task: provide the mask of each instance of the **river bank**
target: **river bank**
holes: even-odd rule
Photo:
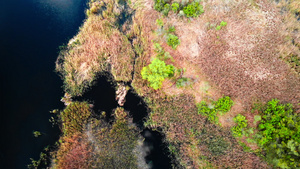
[[[279,15],[281,7],[271,2],[255,2],[251,3],[247,1],[231,2],[215,1],[165,1],[140,0],[122,1],[103,0],[105,1],[91,1],[86,12],[87,18],[80,31],[61,52],[56,63],[56,70],[63,76],[65,92],[74,98],[79,97],[85,98],[85,93],[91,92],[90,96],[96,95],[104,101],[108,101],[106,105],[113,104],[113,108],[106,110],[94,104],[95,119],[103,118],[107,121],[100,128],[104,130],[112,128],[118,124],[118,120],[125,121],[124,128],[134,124],[135,130],[149,128],[159,131],[165,135],[165,142],[171,155],[173,166],[187,168],[268,168],[284,164],[277,161],[271,161],[264,157],[265,147],[259,144],[260,138],[252,138],[261,131],[255,118],[264,118],[265,106],[259,109],[254,109],[256,105],[265,105],[269,101],[275,98],[280,99],[282,103],[293,103],[295,113],[299,112],[300,86],[297,68],[287,59],[292,52],[288,49],[293,49],[292,56],[299,59],[298,35],[293,32],[299,24],[294,17],[293,24],[287,24],[289,17]],[[105,76],[114,88],[108,96],[100,90],[92,93],[94,85],[104,85],[97,82],[97,77]],[[129,91],[124,101],[112,103],[114,98],[120,98],[113,93],[126,90]],[[135,168],[139,166],[138,152],[133,151],[131,163],[127,165]],[[59,164],[74,150],[70,148],[52,164]],[[91,122],[84,122],[82,127],[79,131],[85,139],[86,128]],[[130,103],[133,92],[139,101]],[[233,133],[243,131],[243,137],[237,137]],[[132,146],[139,142],[135,140],[128,140]],[[84,161],[83,165],[92,165],[92,161]],[[236,121],[238,116],[248,120]],[[250,123],[240,127],[238,122]],[[62,125],[66,125],[68,121],[61,119]],[[118,165],[125,163],[108,163],[108,167],[113,164]],[[73,136],[63,135],[63,140]],[[294,40],[294,43],[286,39],[287,36]],[[253,128],[248,130],[244,129],[247,125]],[[140,105],[142,110],[133,108]],[[122,105],[126,110],[120,112]],[[294,132],[298,132],[298,128],[293,128]],[[115,155],[104,157],[115,158]],[[132,132],[139,135],[140,131]],[[90,150],[94,153],[95,146]],[[134,150],[133,146],[126,148]],[[122,95],[127,92],[116,93]],[[290,163],[285,165],[298,165]],[[295,120],[295,125],[300,122]]]

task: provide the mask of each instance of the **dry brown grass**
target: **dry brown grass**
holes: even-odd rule
[[[109,5],[106,12],[99,13],[95,7],[78,34],[65,53],[61,63],[59,59],[57,69],[64,74],[66,84],[76,94],[80,93],[82,88],[91,83],[98,72],[111,71],[117,81],[132,81],[131,85],[139,95],[144,97],[152,111],[148,122],[149,126],[162,128],[166,136],[166,141],[177,148],[178,153],[176,157],[185,168],[201,168],[207,166],[210,161],[215,168],[268,168],[267,164],[253,154],[244,152],[232,136],[229,128],[234,125],[233,119],[237,114],[242,113],[251,121],[255,113],[250,115],[249,111],[254,101],[265,102],[273,98],[277,98],[284,102],[289,102],[295,105],[300,101],[300,77],[296,74],[298,66],[290,67],[288,59],[291,55],[299,57],[299,33],[295,33],[295,29],[300,30],[294,20],[289,21],[290,12],[281,16],[279,11],[274,4],[266,0],[260,1],[215,1],[207,0],[202,2],[205,12],[200,17],[191,19],[183,18],[170,14],[168,18],[163,18],[165,25],[174,25],[181,43],[175,51],[167,45],[165,39],[156,35],[156,20],[162,15],[153,9],[153,0],[132,0],[130,7],[135,10],[131,25],[122,25],[122,32],[127,32],[128,40],[114,24],[120,11],[113,1],[107,1]],[[167,63],[186,70],[183,76],[193,79],[193,83],[189,86],[178,88],[174,85],[174,80],[165,81],[161,90],[156,91],[148,87],[147,81],[143,80],[140,73],[143,67],[149,64],[155,53],[152,40],[159,42],[165,50],[173,56],[175,62],[167,61]],[[221,127],[207,122],[206,118],[197,114],[196,103],[206,99],[216,100],[223,95],[229,95],[235,103],[230,112],[220,117]],[[211,149],[212,139],[228,145],[222,155],[216,154]],[[227,26],[218,31],[214,28],[222,21],[227,21]],[[134,61],[133,49],[138,56]],[[280,57],[286,60],[288,64],[282,61]],[[296,71],[291,71],[291,67]],[[131,75],[133,71],[133,80]]]
[[[249,112],[254,101],[265,102],[273,98],[277,98],[283,101],[292,103],[296,106],[300,99],[300,78],[287,64],[280,59],[284,52],[291,48],[284,36],[287,20],[284,21],[275,5],[268,1],[206,1],[202,2],[205,12],[198,18],[194,18],[190,20],[170,14],[167,18],[162,18],[165,25],[175,25],[177,35],[182,43],[174,50],[168,46],[162,37],[156,36],[152,33],[158,28],[154,21],[160,17],[159,13],[152,9],[153,1],[149,0],[137,0],[136,16],[134,20],[136,29],[135,34],[138,41],[144,40],[142,44],[144,50],[136,61],[135,74],[132,85],[140,96],[144,96],[153,112],[150,116],[149,126],[162,128],[166,136],[166,140],[177,148],[179,152],[177,159],[187,168],[200,168],[208,165],[200,156],[204,155],[218,168],[230,167],[235,168],[269,168],[261,159],[253,154],[244,152],[232,136],[229,128],[234,125],[233,118],[240,113],[246,115],[251,122],[255,114]],[[163,48],[173,56],[175,62],[165,61],[179,68],[187,69],[183,76],[193,79],[193,83],[189,86],[182,88],[177,88],[174,84],[174,80],[166,80],[161,90],[155,91],[147,86],[147,82],[141,78],[140,72],[142,68],[150,63],[150,58],[156,55],[153,49],[152,39],[159,42]],[[216,100],[223,95],[229,95],[235,103],[230,112],[219,118],[223,128],[205,123],[205,118],[197,114],[195,103],[205,99]],[[196,137],[191,137],[189,133],[191,129],[198,131],[206,129],[217,138],[221,135],[230,144],[229,149],[223,156],[214,156],[208,150],[208,146]],[[222,21],[226,21],[228,25],[217,32],[214,28]],[[294,34],[292,38],[297,39],[298,34]],[[258,148],[249,144],[253,149]],[[294,51],[299,50],[294,47]]]
[[[282,21],[278,11],[273,5],[266,1],[255,2],[255,6],[246,1],[233,2],[223,1],[206,1],[204,14],[190,23],[178,22],[176,18],[170,21],[177,29],[181,44],[178,48],[178,54],[173,57],[182,63],[186,60],[196,63],[211,83],[217,85],[221,93],[232,97],[241,99],[244,107],[249,107],[254,99],[258,99],[265,102],[273,98],[278,98],[285,102],[290,102],[296,104],[300,98],[300,78],[284,63],[279,58],[278,48],[285,43],[284,38],[281,34],[282,30]],[[207,24],[218,24],[223,20],[229,24],[223,29],[217,32],[214,28],[209,29]]]
[[[61,139],[61,143],[57,152],[55,155],[55,159],[56,161],[53,167],[53,168],[66,169],[75,168],[82,169],[87,168],[89,167],[88,160],[91,156],[91,150],[88,146],[87,142],[82,138],[81,134],[78,134],[78,133],[68,137],[64,137]]]
[[[289,6],[292,12],[297,13],[299,14],[300,12],[300,1],[298,0],[291,0],[290,3],[290,5]]]
[[[57,69],[63,76],[67,90],[74,95],[80,95],[92,82],[99,73],[106,71],[111,71],[115,79],[114,80],[127,82],[132,80],[131,74],[133,70],[134,53],[130,43],[124,34],[120,32],[115,24],[116,20],[116,16],[120,9],[117,8],[115,3],[111,2],[107,6],[107,11],[103,11],[102,14],[90,14],[81,28],[79,33],[70,42],[67,50],[62,52],[60,57],[57,62]],[[106,12],[110,10],[110,13]]]

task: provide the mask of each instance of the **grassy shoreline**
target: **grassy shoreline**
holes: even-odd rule
[[[248,143],[243,139],[233,137],[231,129],[235,124],[234,117],[241,114],[252,120],[259,112],[250,113],[255,103],[264,104],[274,98],[280,99],[284,103],[290,103],[294,104],[295,113],[299,113],[300,89],[299,65],[300,49],[299,33],[295,33],[296,29],[300,28],[300,24],[295,18],[295,0],[288,3],[281,2],[277,4],[268,1],[258,2],[241,1],[237,2],[213,1],[204,1],[200,3],[204,10],[195,17],[186,17],[194,15],[174,10],[169,12],[166,16],[153,8],[157,1],[149,0],[117,0],[91,0],[87,12],[87,18],[79,32],[69,43],[66,49],[61,52],[56,64],[56,70],[64,77],[65,91],[73,96],[80,96],[91,86],[97,75],[107,71],[112,74],[114,83],[122,82],[133,88],[137,95],[143,98],[151,111],[144,125],[154,129],[159,128],[166,136],[166,141],[169,145],[169,150],[175,156],[178,163],[185,168],[269,168],[273,166],[267,163],[259,153],[244,151],[243,145],[248,145],[252,151],[258,150],[257,145]],[[163,78],[160,89],[155,90],[149,86],[149,82],[143,78],[141,73],[144,67],[148,66],[156,58],[160,58],[168,65],[173,65],[175,69],[174,77]],[[233,101],[232,107],[225,113],[213,113],[219,124],[215,124],[207,120],[207,117],[200,113],[197,105],[202,101],[207,102],[207,110],[212,111],[215,102],[224,96],[229,96]],[[77,145],[83,138],[76,135],[65,138],[75,140]],[[189,5],[184,1],[177,1],[183,5],[182,10]],[[280,15],[280,10],[286,6],[289,10]],[[88,146],[84,143],[82,147],[89,154]],[[126,119],[126,113],[115,114]],[[174,37],[175,41],[169,41],[170,37]],[[170,43],[176,43],[174,48]],[[81,125],[86,126],[87,122]]]

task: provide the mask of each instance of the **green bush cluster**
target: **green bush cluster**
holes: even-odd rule
[[[267,103],[266,107],[262,114],[262,118],[258,127],[259,132],[256,135],[256,139],[258,144],[266,151],[267,155],[267,159],[270,163],[282,168],[300,168],[300,119],[299,115],[293,113],[293,106],[290,104],[279,104],[279,100],[273,99]]]
[[[176,13],[180,10],[180,6],[179,3],[175,2],[173,4],[172,2],[171,8],[172,6],[172,10],[175,14]]]
[[[144,67],[143,68],[141,72],[142,78],[149,81],[151,87],[156,90],[162,87],[162,82],[166,79],[164,78],[172,77],[174,74],[175,69],[173,65],[165,65],[167,64],[163,61],[157,58],[155,58],[148,66]]]
[[[42,135],[41,132],[37,131],[33,131],[34,138],[35,136],[36,138]]]
[[[217,109],[219,111],[224,112],[228,112],[232,106],[233,105],[233,101],[231,100],[229,96],[225,96],[225,97],[219,99],[215,104],[215,109]]]
[[[170,53],[165,51],[163,48],[159,43],[154,43],[155,52],[158,54],[155,56],[161,60],[165,61],[169,59],[173,62],[174,62],[174,58],[170,55]]]
[[[177,36],[172,34],[168,34],[167,39],[167,44],[170,46],[174,49],[178,48],[176,47],[180,45],[180,41],[178,37]]]
[[[196,17],[200,15],[204,12],[203,7],[200,3],[195,1],[182,5],[181,5],[177,2],[175,2],[171,3],[171,1],[165,0],[154,0],[155,4],[154,5],[154,9],[158,11],[163,13],[166,17],[171,9],[174,13],[179,13],[177,12],[182,11],[186,17]]]
[[[213,102],[211,106],[210,105],[209,107],[205,101],[202,101],[197,105],[198,109],[198,114],[202,114],[208,117],[208,120],[217,124],[219,123],[218,116],[216,115],[221,114],[228,112],[231,108],[233,104],[233,101],[229,98],[231,97],[226,96],[219,99],[215,102]]]
[[[248,120],[246,120],[246,117],[240,114],[239,114],[234,118],[234,122],[238,124],[237,125],[231,128],[232,133],[234,137],[242,137],[240,136],[245,135],[246,128],[248,124],[248,122],[247,124]]]
[[[168,14],[171,9],[171,8],[170,4],[165,4],[162,12],[165,16],[168,16]]]
[[[261,115],[255,115],[253,123],[256,125],[259,121],[258,127],[258,131],[253,135],[250,138],[249,135],[254,133],[253,128],[247,128],[247,121],[245,117],[241,115],[235,116],[234,121],[238,124],[232,128],[232,132],[235,137],[240,137],[244,134],[247,138],[247,142],[251,143],[255,143],[262,148],[261,149],[264,153],[263,157],[271,164],[277,167],[284,168],[300,168],[300,116],[293,113],[293,106],[290,104],[280,104],[278,99],[274,99],[269,101],[265,106],[261,108]]]
[[[202,4],[201,6],[198,2],[194,2],[189,4],[183,8],[183,13],[184,11],[185,16],[190,17],[196,17],[200,15],[204,12],[203,8]]]
[[[160,12],[162,11],[165,4],[165,0],[155,0],[154,9]]]

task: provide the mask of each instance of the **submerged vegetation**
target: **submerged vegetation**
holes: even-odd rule
[[[298,68],[299,52],[299,32],[300,24],[297,20],[297,9],[290,4],[297,4],[294,0],[286,4],[283,0],[276,4],[266,1],[255,2],[243,1],[201,1],[133,0],[129,1],[95,0],[89,2],[88,17],[78,33],[60,53],[55,67],[63,78],[65,91],[74,97],[83,95],[86,90],[93,85],[97,75],[111,73],[111,83],[121,83],[130,86],[132,91],[144,100],[150,111],[144,122],[144,126],[161,132],[166,135],[165,140],[173,158],[173,166],[184,168],[268,168],[272,167],[289,168],[299,168],[300,128],[299,120],[300,80]],[[108,112],[101,115],[92,112],[92,106],[87,102],[71,101],[59,115],[63,134],[53,155],[52,166],[58,168],[139,168],[141,162],[139,157],[143,157],[138,150],[140,139],[139,131],[131,121],[128,112],[121,108],[113,110],[111,121],[106,121]],[[253,102],[259,102],[262,106],[258,109],[252,109]]]

